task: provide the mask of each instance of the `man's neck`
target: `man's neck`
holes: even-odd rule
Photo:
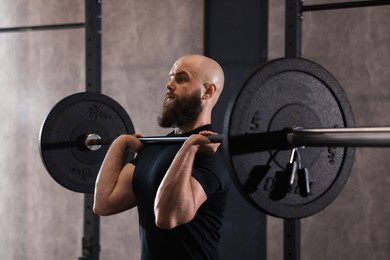
[[[206,120],[208,121],[202,121],[196,122],[179,127],[173,129],[175,135],[176,134],[182,134],[190,132],[205,125],[210,124],[211,124],[211,120]]]

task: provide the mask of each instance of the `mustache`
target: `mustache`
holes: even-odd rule
[[[176,98],[178,97],[174,94],[170,92],[169,91],[166,95],[166,99],[172,98]]]

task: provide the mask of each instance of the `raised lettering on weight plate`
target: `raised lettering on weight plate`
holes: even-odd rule
[[[265,181],[264,188],[264,190],[269,192],[273,190],[275,186],[275,183],[276,181],[274,177],[267,177]]]
[[[98,106],[94,104],[92,104],[89,108],[89,117],[90,117],[94,119],[111,119],[111,115],[110,115],[102,110],[101,107]]]
[[[81,179],[79,180],[87,181],[92,178],[93,178],[93,176],[91,168],[85,167],[79,167],[81,168],[75,167],[73,167],[69,170],[71,170],[72,174],[77,176]]]
[[[258,129],[260,126],[261,117],[260,116],[260,111],[256,111],[252,117],[251,119],[250,128],[249,126],[250,131],[254,131],[258,130]]]
[[[332,165],[335,163],[336,151],[336,147],[328,147],[327,151],[328,153],[327,157],[328,159],[329,164]],[[338,126],[336,123],[333,127],[333,128],[337,128]]]
[[[265,179],[263,189],[268,192],[269,192],[273,191],[276,187],[276,181],[275,177],[270,176]],[[296,181],[292,186],[285,187],[287,188],[283,191],[287,194],[293,194],[297,195],[302,196],[303,191],[299,190],[301,189]],[[313,188],[313,182],[310,182],[310,190],[314,189]]]
[[[328,147],[328,156],[327,156],[329,164],[332,165],[335,163],[336,149],[335,147]]]

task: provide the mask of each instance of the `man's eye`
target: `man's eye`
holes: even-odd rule
[[[176,80],[178,83],[182,83],[185,82],[185,78],[183,77],[177,77]]]

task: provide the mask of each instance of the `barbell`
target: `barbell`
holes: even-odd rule
[[[235,95],[230,100],[225,116],[222,134],[206,136],[213,142],[221,142],[233,182],[244,198],[257,209],[272,216],[289,219],[306,217],[314,214],[326,207],[335,199],[348,179],[352,167],[354,155],[354,147],[390,147],[390,127],[355,127],[352,111],[346,95],[341,87],[331,74],[321,66],[309,60],[300,58],[284,58],[270,61],[257,68]],[[76,192],[93,193],[96,177],[108,147],[116,137],[122,134],[131,134],[135,132],[131,119],[123,108],[114,100],[106,95],[89,92],[72,94],[58,102],[45,118],[40,131],[40,151],[42,160],[48,172],[61,186]],[[156,143],[161,144],[183,142],[189,137],[181,136],[140,137],[141,142],[147,144]],[[134,155],[129,153],[127,160],[132,159]]]
[[[366,147],[386,147],[390,146],[390,127],[371,127],[349,128],[338,128],[305,129],[301,127],[291,127],[281,131],[277,131],[237,137],[240,142],[244,141],[243,146],[253,152],[272,149],[291,149],[299,147],[343,146]],[[87,149],[94,151],[100,149],[102,145],[110,145],[116,138],[102,139],[98,134],[87,134],[82,140],[81,144]],[[161,143],[181,143],[186,141],[190,137],[186,136],[149,136],[137,138],[144,144]],[[212,143],[222,143],[223,139],[223,134],[205,135]],[[250,142],[255,139],[260,140],[263,144],[268,143],[268,145],[261,145],[258,147],[250,147]]]

